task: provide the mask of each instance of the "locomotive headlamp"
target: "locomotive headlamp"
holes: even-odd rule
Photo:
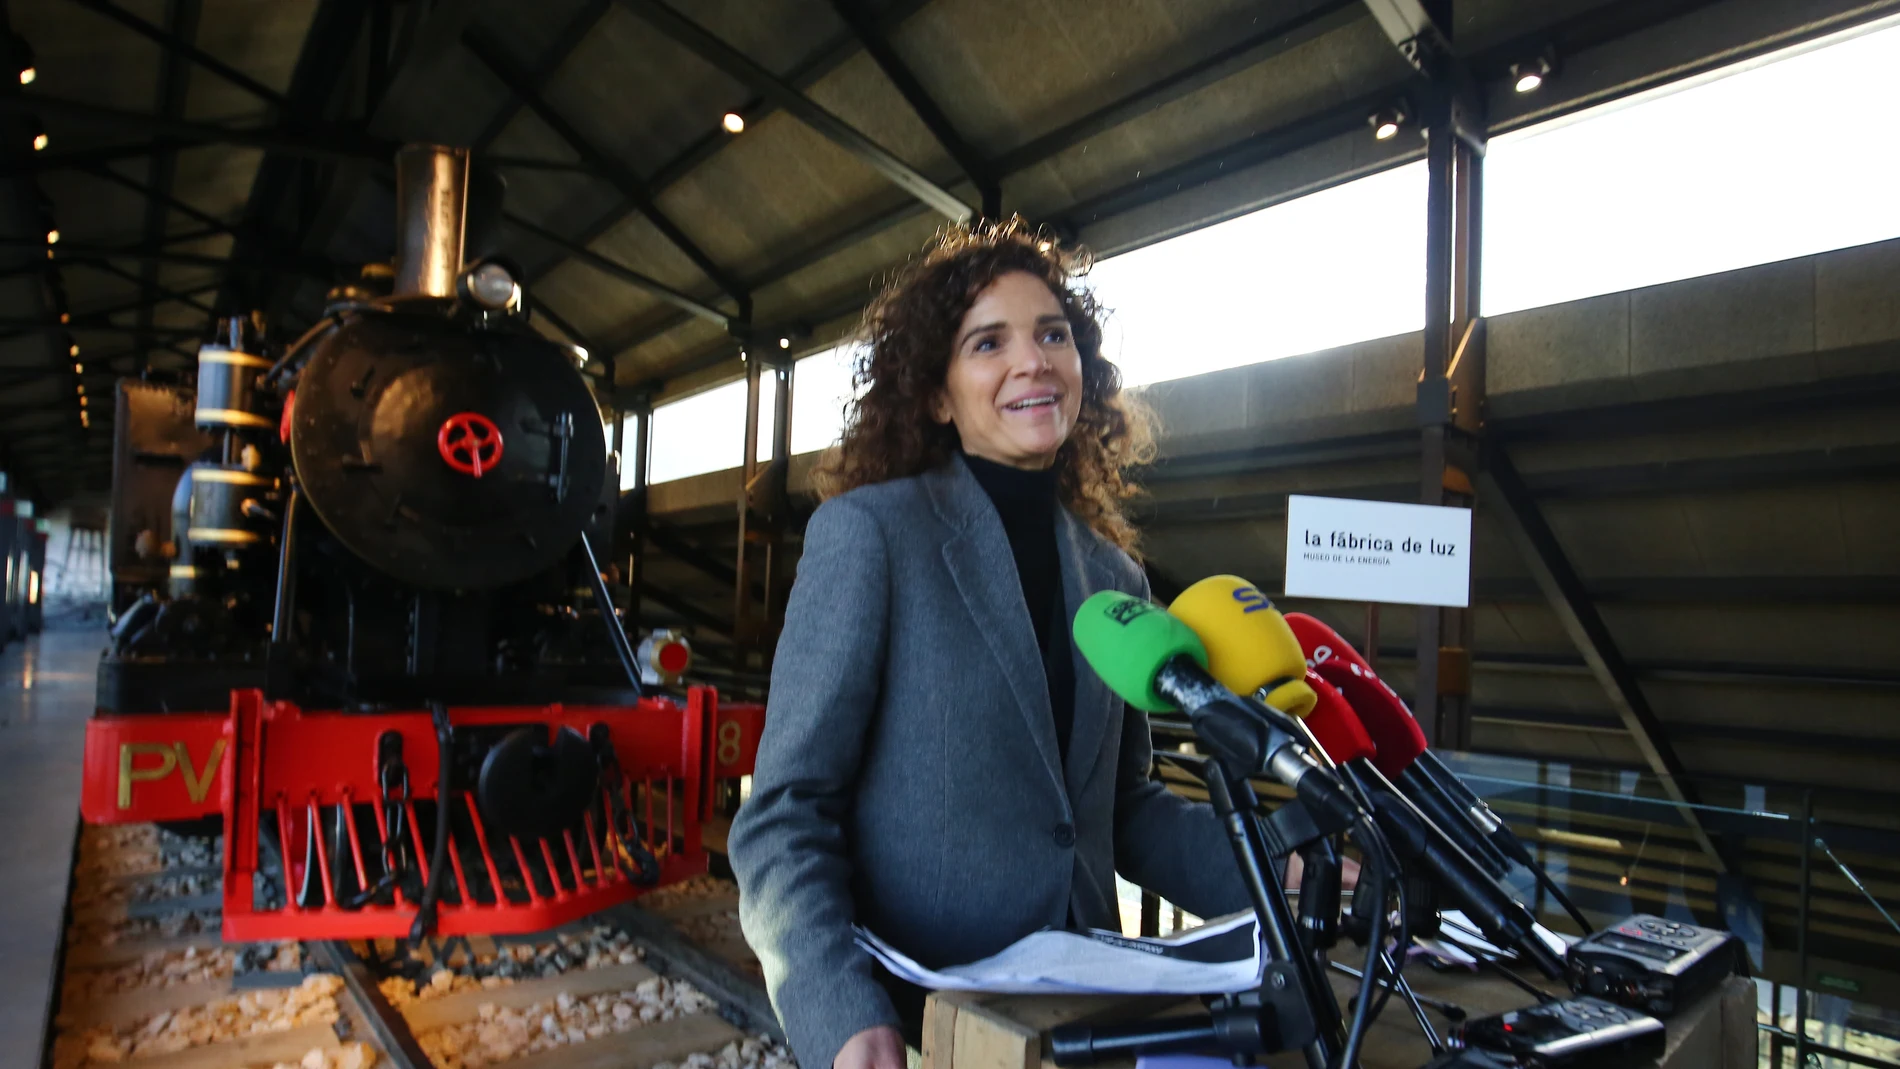
[[[463,276],[463,290],[470,299],[485,308],[495,311],[507,310],[519,304],[522,290],[509,269],[501,263],[490,261],[477,265]]]

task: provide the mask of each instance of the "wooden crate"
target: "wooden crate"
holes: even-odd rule
[[[1106,1024],[1201,1011],[1200,1002],[1170,997],[998,995],[942,991],[927,1000],[923,1032],[922,1069],[1049,1069],[1046,1031],[1068,1023]],[[1754,1069],[1757,1064],[1756,997],[1752,981],[1732,977],[1726,984],[1669,1020],[1665,1053],[1659,1060],[1630,1069]],[[1436,973],[1422,966],[1407,969],[1407,977],[1419,994],[1458,1003],[1473,1019],[1526,1005],[1530,997],[1503,979],[1488,974]],[[1430,1060],[1431,1052],[1409,1012],[1395,994],[1368,1032],[1361,1061],[1365,1069],[1415,1069]],[[1340,974],[1331,974],[1343,1010],[1357,990],[1357,982]],[[1294,1050],[1268,1057],[1267,1066],[1304,1069],[1304,1058]],[[1448,1024],[1443,1016],[1427,1009],[1441,1036]],[[1134,1060],[1104,1063],[1110,1069],[1131,1069]],[[1551,993],[1564,994],[1560,987],[1545,986]]]

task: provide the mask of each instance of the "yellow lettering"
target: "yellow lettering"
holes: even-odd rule
[[[173,744],[178,766],[182,772],[191,803],[202,803],[208,792],[213,773],[218,769],[226,744],[225,738],[219,738],[215,743],[202,770],[194,770],[185,744],[182,740]]]
[[[119,766],[118,807],[123,811],[131,808],[132,782],[145,781],[160,779],[170,774],[177,766],[177,758],[170,746],[158,743],[127,743],[120,746]],[[162,760],[155,768],[138,769],[134,767],[136,757],[142,754],[158,755]]]

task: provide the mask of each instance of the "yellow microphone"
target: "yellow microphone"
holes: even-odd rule
[[[1303,718],[1313,711],[1318,697],[1305,680],[1308,665],[1299,643],[1284,618],[1264,593],[1242,578],[1230,574],[1207,577],[1184,590],[1169,607],[1170,613],[1188,625],[1201,639],[1208,653],[1207,670],[1215,679],[1238,695],[1258,695],[1269,705]]]

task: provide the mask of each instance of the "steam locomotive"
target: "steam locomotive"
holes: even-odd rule
[[[635,650],[615,610],[601,555],[612,539],[617,486],[601,414],[578,353],[529,327],[517,272],[503,259],[463,259],[471,228],[499,216],[497,188],[472,179],[466,150],[411,145],[397,155],[397,257],[332,292],[324,317],[299,339],[274,352],[256,318],[226,320],[198,354],[195,390],[127,380],[119,385],[110,558],[115,583],[113,640],[99,667],[99,709],[88,728],[82,811],[90,822],[217,820],[224,835],[223,931],[228,940],[442,935],[542,930],[706,869],[703,835],[718,781],[748,773],[763,717],[758,706],[722,706],[710,687],[667,696],[642,687],[642,655],[671,680],[683,670],[681,643],[664,636]]]

